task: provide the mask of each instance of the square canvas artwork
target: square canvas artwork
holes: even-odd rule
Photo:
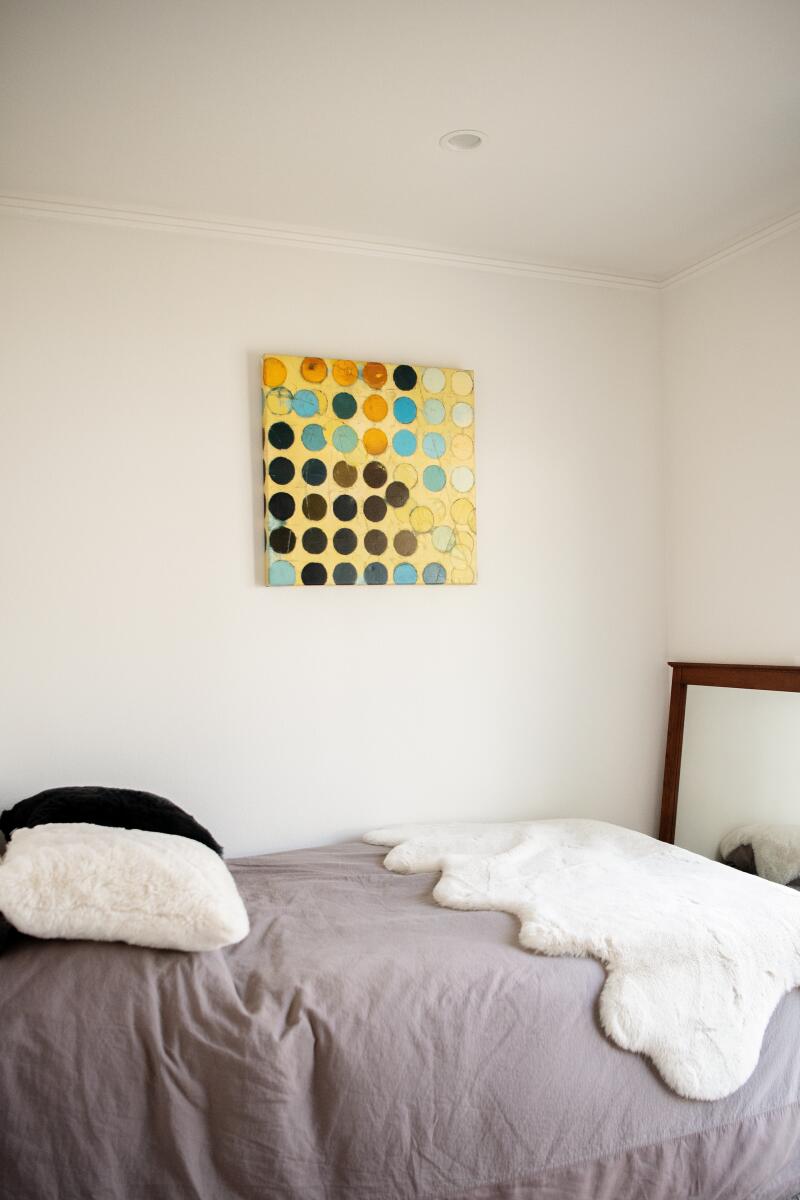
[[[476,525],[474,447],[474,383],[472,371],[418,365],[272,355],[263,358],[263,440],[266,554],[265,579],[272,586],[472,584],[476,578]]]

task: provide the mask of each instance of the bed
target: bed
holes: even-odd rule
[[[434,1200],[785,1200],[800,1189],[800,992],[787,994],[769,1024],[759,1067],[744,1087],[722,1102],[691,1102],[671,1094],[644,1058],[618,1050],[600,1031],[594,1010],[603,970],[592,960],[539,957],[518,946],[516,920],[500,912],[451,912],[432,902],[432,875],[397,876],[383,870],[381,848],[356,843],[234,860],[230,864],[251,916],[252,932],[242,944],[219,952],[190,955],[111,944],[13,939],[0,961],[0,1003],[3,1021],[0,1187],[7,1200]]]

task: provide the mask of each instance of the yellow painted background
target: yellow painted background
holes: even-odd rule
[[[268,583],[271,562],[286,561],[295,567],[295,586],[301,586],[301,571],[307,562],[323,562],[331,586],[335,566],[344,561],[354,564],[361,585],[365,568],[369,562],[382,562],[388,571],[387,585],[393,585],[393,569],[403,561],[417,568],[417,586],[423,585],[424,567],[437,562],[446,570],[446,583],[467,584],[476,581],[476,538],[474,436],[474,381],[472,372],[449,368],[432,369],[428,378],[435,383],[437,369],[445,379],[441,391],[428,390],[424,382],[426,367],[411,363],[418,379],[412,390],[397,388],[392,377],[397,363],[367,364],[367,377],[372,376],[372,385],[364,377],[364,362],[279,355],[265,355],[262,366],[265,480],[265,579]],[[269,547],[269,533],[276,523],[266,510],[270,494],[279,491],[291,493],[296,502],[295,514],[286,522],[298,539],[292,552],[279,555]],[[396,479],[408,485],[411,497],[403,508],[388,506],[385,518],[374,524],[363,515],[364,501],[371,495],[385,496],[387,486]],[[293,394],[304,388],[316,393],[320,412],[305,418],[298,415],[276,388],[284,387]],[[294,444],[288,449],[274,449],[266,435],[270,424],[284,420],[295,432]],[[296,467],[294,479],[286,485],[275,483],[269,477],[269,464],[276,457],[287,457]],[[323,496],[328,504],[326,516],[319,522],[310,521],[302,514],[302,499],[313,492]],[[302,549],[303,532],[314,525],[328,535],[327,550],[316,556]],[[316,487],[306,484],[301,475],[302,464],[311,458],[319,458],[327,468],[326,482]],[[354,520],[341,523],[333,513],[333,500],[344,493],[354,497],[358,510]],[[355,450],[342,454],[332,443],[333,434],[340,425],[351,425],[358,438]],[[409,457],[400,456],[391,448],[394,435],[405,428],[417,436],[417,450]],[[394,418],[393,405],[397,396],[410,396],[417,406],[417,418],[407,425]],[[388,472],[386,484],[377,490],[366,485],[362,472],[369,461],[381,462]],[[304,428],[314,422],[323,428],[326,443],[322,451],[307,450],[300,439]],[[351,528],[357,537],[357,547],[351,554],[341,555],[333,548],[333,535],[341,528]],[[338,392],[350,392],[358,406],[352,418],[343,421],[334,412],[332,402]],[[432,492],[425,487],[422,474],[427,466],[441,465],[448,479],[442,491]],[[358,478],[351,488],[342,488],[333,478],[333,467],[341,460],[357,468]],[[364,537],[373,528],[386,533],[388,548],[380,555],[370,555],[364,547]],[[442,458],[430,458],[422,449],[426,433],[440,433],[447,444]],[[394,538],[402,530],[415,531],[418,547],[410,557],[396,552]],[[442,401],[445,418],[437,424],[426,420],[424,404],[428,399]],[[453,487],[453,471],[465,467],[472,472],[472,486],[465,492]],[[380,365],[386,369],[386,383],[375,387]],[[381,453],[368,452],[381,444],[380,431],[385,435],[387,449]],[[461,405],[457,412],[462,424],[453,421],[454,406]],[[470,424],[463,423],[468,415],[465,405],[472,409]]]

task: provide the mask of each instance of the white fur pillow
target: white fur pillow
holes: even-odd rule
[[[230,872],[216,853],[198,841],[173,834],[107,827],[83,823],[62,823],[15,829],[0,865],[0,911],[17,930],[36,937],[122,941],[136,945],[192,951],[211,950],[240,941],[250,932],[247,913]]]
[[[721,859],[728,864],[761,876],[773,882],[800,888],[800,825],[760,823],[740,826],[731,831],[721,842],[719,850]]]

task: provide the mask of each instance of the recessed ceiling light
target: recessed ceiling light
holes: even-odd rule
[[[447,150],[458,151],[470,151],[475,150],[481,146],[485,140],[485,134],[477,130],[465,129],[459,129],[444,134],[439,140],[440,147]]]

